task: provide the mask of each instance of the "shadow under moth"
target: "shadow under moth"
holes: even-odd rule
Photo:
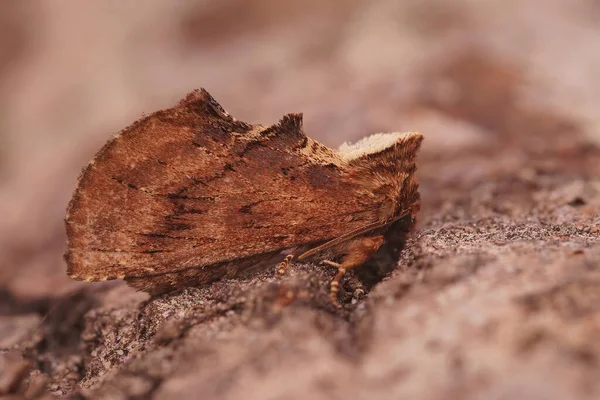
[[[407,231],[413,226],[420,204],[415,159],[423,138],[419,133],[375,134],[351,145],[345,144],[335,151],[307,137],[302,130],[302,114],[287,114],[274,126],[253,125],[234,119],[203,89],[190,93],[173,108],[156,112],[137,121],[112,138],[82,172],[66,215],[68,275],[75,279],[89,281],[123,279],[136,288],[154,295],[189,286],[206,285],[220,279],[237,276],[268,257],[289,253],[276,270],[281,274],[292,259],[319,259],[339,270],[331,285],[331,296],[336,305],[339,281],[345,271],[360,265],[370,258],[385,241],[390,227],[399,225]]]

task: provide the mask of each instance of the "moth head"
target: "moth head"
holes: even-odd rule
[[[418,211],[419,203],[418,183],[415,177],[416,165],[416,156],[423,140],[423,135],[416,132],[408,133],[381,133],[372,135],[352,144],[344,143],[337,151],[348,167],[350,179],[360,186],[365,196],[382,201],[379,211],[379,218],[383,221],[391,221],[403,215],[408,214],[414,215]]]

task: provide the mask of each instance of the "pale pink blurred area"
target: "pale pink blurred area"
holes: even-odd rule
[[[441,157],[450,149],[477,152],[497,145],[508,137],[521,138],[535,133],[543,145],[546,129],[550,143],[568,142],[569,135],[583,135],[592,143],[600,143],[600,2],[589,0],[547,0],[373,1],[295,0],[279,2],[265,0],[131,1],[58,1],[0,2],[0,286],[21,298],[59,295],[81,284],[67,278],[62,257],[65,245],[63,218],[79,172],[101,146],[115,133],[143,115],[172,105],[194,88],[205,87],[236,119],[272,124],[287,112],[304,112],[306,134],[332,147],[377,132],[412,130],[425,133],[424,157]]]

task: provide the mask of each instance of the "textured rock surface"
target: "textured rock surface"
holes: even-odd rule
[[[14,15],[8,22],[1,19],[4,44],[0,60],[6,67],[0,79],[0,206],[4,211],[0,240],[0,395],[18,397],[164,398],[285,399],[324,398],[600,399],[600,163],[597,78],[598,6],[588,1],[539,1],[523,3],[481,2],[347,2],[342,10],[332,2],[316,2],[308,9],[293,1],[294,12],[256,0],[243,11],[248,20],[229,20],[229,11],[243,6],[234,0],[218,6],[171,9],[152,1],[144,10],[93,6],[8,6],[0,15]],[[253,278],[220,282],[206,288],[192,288],[151,300],[118,282],[79,284],[66,279],[61,258],[64,236],[61,219],[78,171],[110,133],[133,121],[139,112],[164,107],[195,86],[206,86],[232,114],[249,121],[272,122],[285,112],[305,111],[307,133],[332,146],[377,131],[418,129],[427,135],[419,165],[423,203],[419,224],[396,265],[387,256],[343,280],[344,309],[336,310],[328,302],[327,284],[335,272],[331,268],[295,263],[286,277],[276,279],[272,271],[258,272]],[[111,24],[116,17],[132,22]]]
[[[95,293],[85,290],[57,306],[43,324],[45,339],[32,348],[30,357],[49,375],[57,393],[76,391],[98,398],[145,397],[152,393],[157,398],[191,398],[198,393],[221,398],[327,398],[331,397],[394,398],[414,396],[420,398],[575,398],[596,398],[600,393],[597,377],[600,372],[600,262],[599,214],[598,167],[599,150],[583,145],[573,136],[573,150],[547,149],[542,155],[519,144],[520,158],[515,160],[516,149],[502,139],[491,156],[460,154],[423,160],[420,167],[426,204],[420,229],[415,233],[396,270],[362,298],[359,280],[345,280],[345,308],[338,312],[327,303],[327,284],[334,271],[313,265],[294,265],[288,277],[277,279],[270,270],[245,280],[223,281],[207,288],[193,289],[147,301],[137,294],[125,299],[130,290],[119,285]],[[454,180],[439,176],[441,171],[457,175]],[[68,304],[81,310],[60,310]]]

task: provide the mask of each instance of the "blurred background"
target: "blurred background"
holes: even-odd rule
[[[0,298],[33,300],[63,294],[80,284],[66,277],[63,257],[65,237],[62,218],[81,169],[111,136],[144,114],[172,106],[190,90],[204,86],[234,117],[250,122],[274,123],[286,112],[304,112],[306,133],[331,147],[381,131],[417,130],[426,134],[423,160],[492,148],[502,141],[536,140],[535,146],[568,146],[571,136],[585,137],[590,144],[600,143],[600,2],[596,0],[382,0],[374,1],[352,0],[221,0],[124,2],[112,0],[95,1],[0,1]]]

